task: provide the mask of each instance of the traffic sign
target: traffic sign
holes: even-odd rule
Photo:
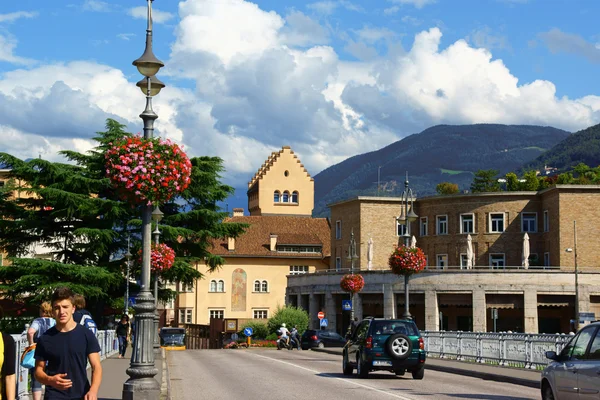
[[[321,320],[325,318],[325,313],[323,311],[319,311],[321,312],[318,312],[318,318]]]
[[[580,321],[592,321],[592,322],[596,320],[595,315],[595,313],[591,312],[579,312],[579,315]]]
[[[328,319],[327,319],[324,318],[320,320],[320,327],[327,327],[328,325]]]
[[[253,328],[251,327],[247,327],[245,328],[244,329],[244,335],[249,337],[253,335]]]
[[[345,311],[351,311],[352,309],[352,300],[342,300],[342,309]]]

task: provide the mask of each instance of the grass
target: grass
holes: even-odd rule
[[[470,173],[472,172],[468,171],[452,170],[440,168],[441,173],[444,174],[455,175],[463,173]]]

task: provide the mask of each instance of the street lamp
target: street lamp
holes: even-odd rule
[[[579,299],[578,276],[578,272],[577,249],[577,239],[576,222],[574,219],[573,224],[574,234],[574,248],[568,248],[564,251],[569,252],[573,252],[574,258],[575,280],[575,325],[574,327],[577,332],[579,325]]]
[[[134,308],[136,312],[136,334],[134,338],[133,351],[130,366],[126,371],[130,378],[124,383],[122,396],[123,400],[159,400],[160,386],[155,377],[158,372],[154,361],[153,342],[151,333],[154,327],[155,303],[150,289],[151,263],[151,225],[152,205],[143,205],[142,216],[142,263],[140,291],[136,297]],[[144,139],[153,138],[154,122],[158,117],[152,109],[152,97],[160,92],[164,85],[155,76],[164,64],[154,56],[152,49],[152,0],[147,0],[147,18],[146,43],[143,55],[132,63],[145,78],[138,86],[143,89],[144,80],[146,84],[146,108],[140,115],[144,125]]]
[[[155,307],[154,324],[154,353],[160,353],[160,341],[158,333],[159,325],[158,300],[158,271],[155,271],[154,282],[154,303]],[[156,228],[153,232],[154,237],[155,241],[155,245],[159,245],[159,237],[161,233],[159,230],[159,223],[162,219],[164,214],[161,211],[157,205],[152,213],[152,220],[156,222]]]
[[[414,211],[414,204],[415,196],[411,188],[409,188],[408,173],[406,172],[405,188],[400,198],[401,200],[401,206],[400,215],[397,220],[400,225],[405,225],[404,233],[402,236],[406,247],[410,247],[411,234],[410,229],[411,223],[417,220],[418,216]],[[402,317],[406,319],[413,319],[409,311],[409,274],[404,274],[405,307]]]
[[[128,306],[129,302],[129,284],[130,268],[132,255],[130,251],[130,239],[128,236],[128,242],[127,253],[125,254],[126,260],[126,290],[124,302],[124,314],[128,314],[129,308]]]
[[[356,252],[356,242],[354,236],[353,229],[352,227],[347,259],[351,265],[351,274],[354,274],[354,265],[355,261],[359,258]],[[354,321],[354,292],[352,292],[350,296],[351,296],[351,311],[350,322],[352,325],[352,321]]]

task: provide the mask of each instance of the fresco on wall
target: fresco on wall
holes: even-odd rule
[[[233,271],[232,276],[232,290],[231,307],[232,311],[246,311],[247,274],[243,269],[239,268]]]

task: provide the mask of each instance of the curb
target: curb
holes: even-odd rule
[[[454,367],[428,363],[426,361],[425,366],[426,369],[466,376],[474,377],[486,380],[490,380],[505,383],[509,383],[532,388],[540,388],[540,381],[530,379],[491,373],[472,370],[468,370]],[[313,351],[342,356],[340,350],[323,348],[323,349],[314,348]]]
[[[162,371],[161,394],[161,399],[166,400],[171,400],[171,389],[170,378],[168,368],[167,357],[167,353],[165,349],[161,347],[162,363]]]

